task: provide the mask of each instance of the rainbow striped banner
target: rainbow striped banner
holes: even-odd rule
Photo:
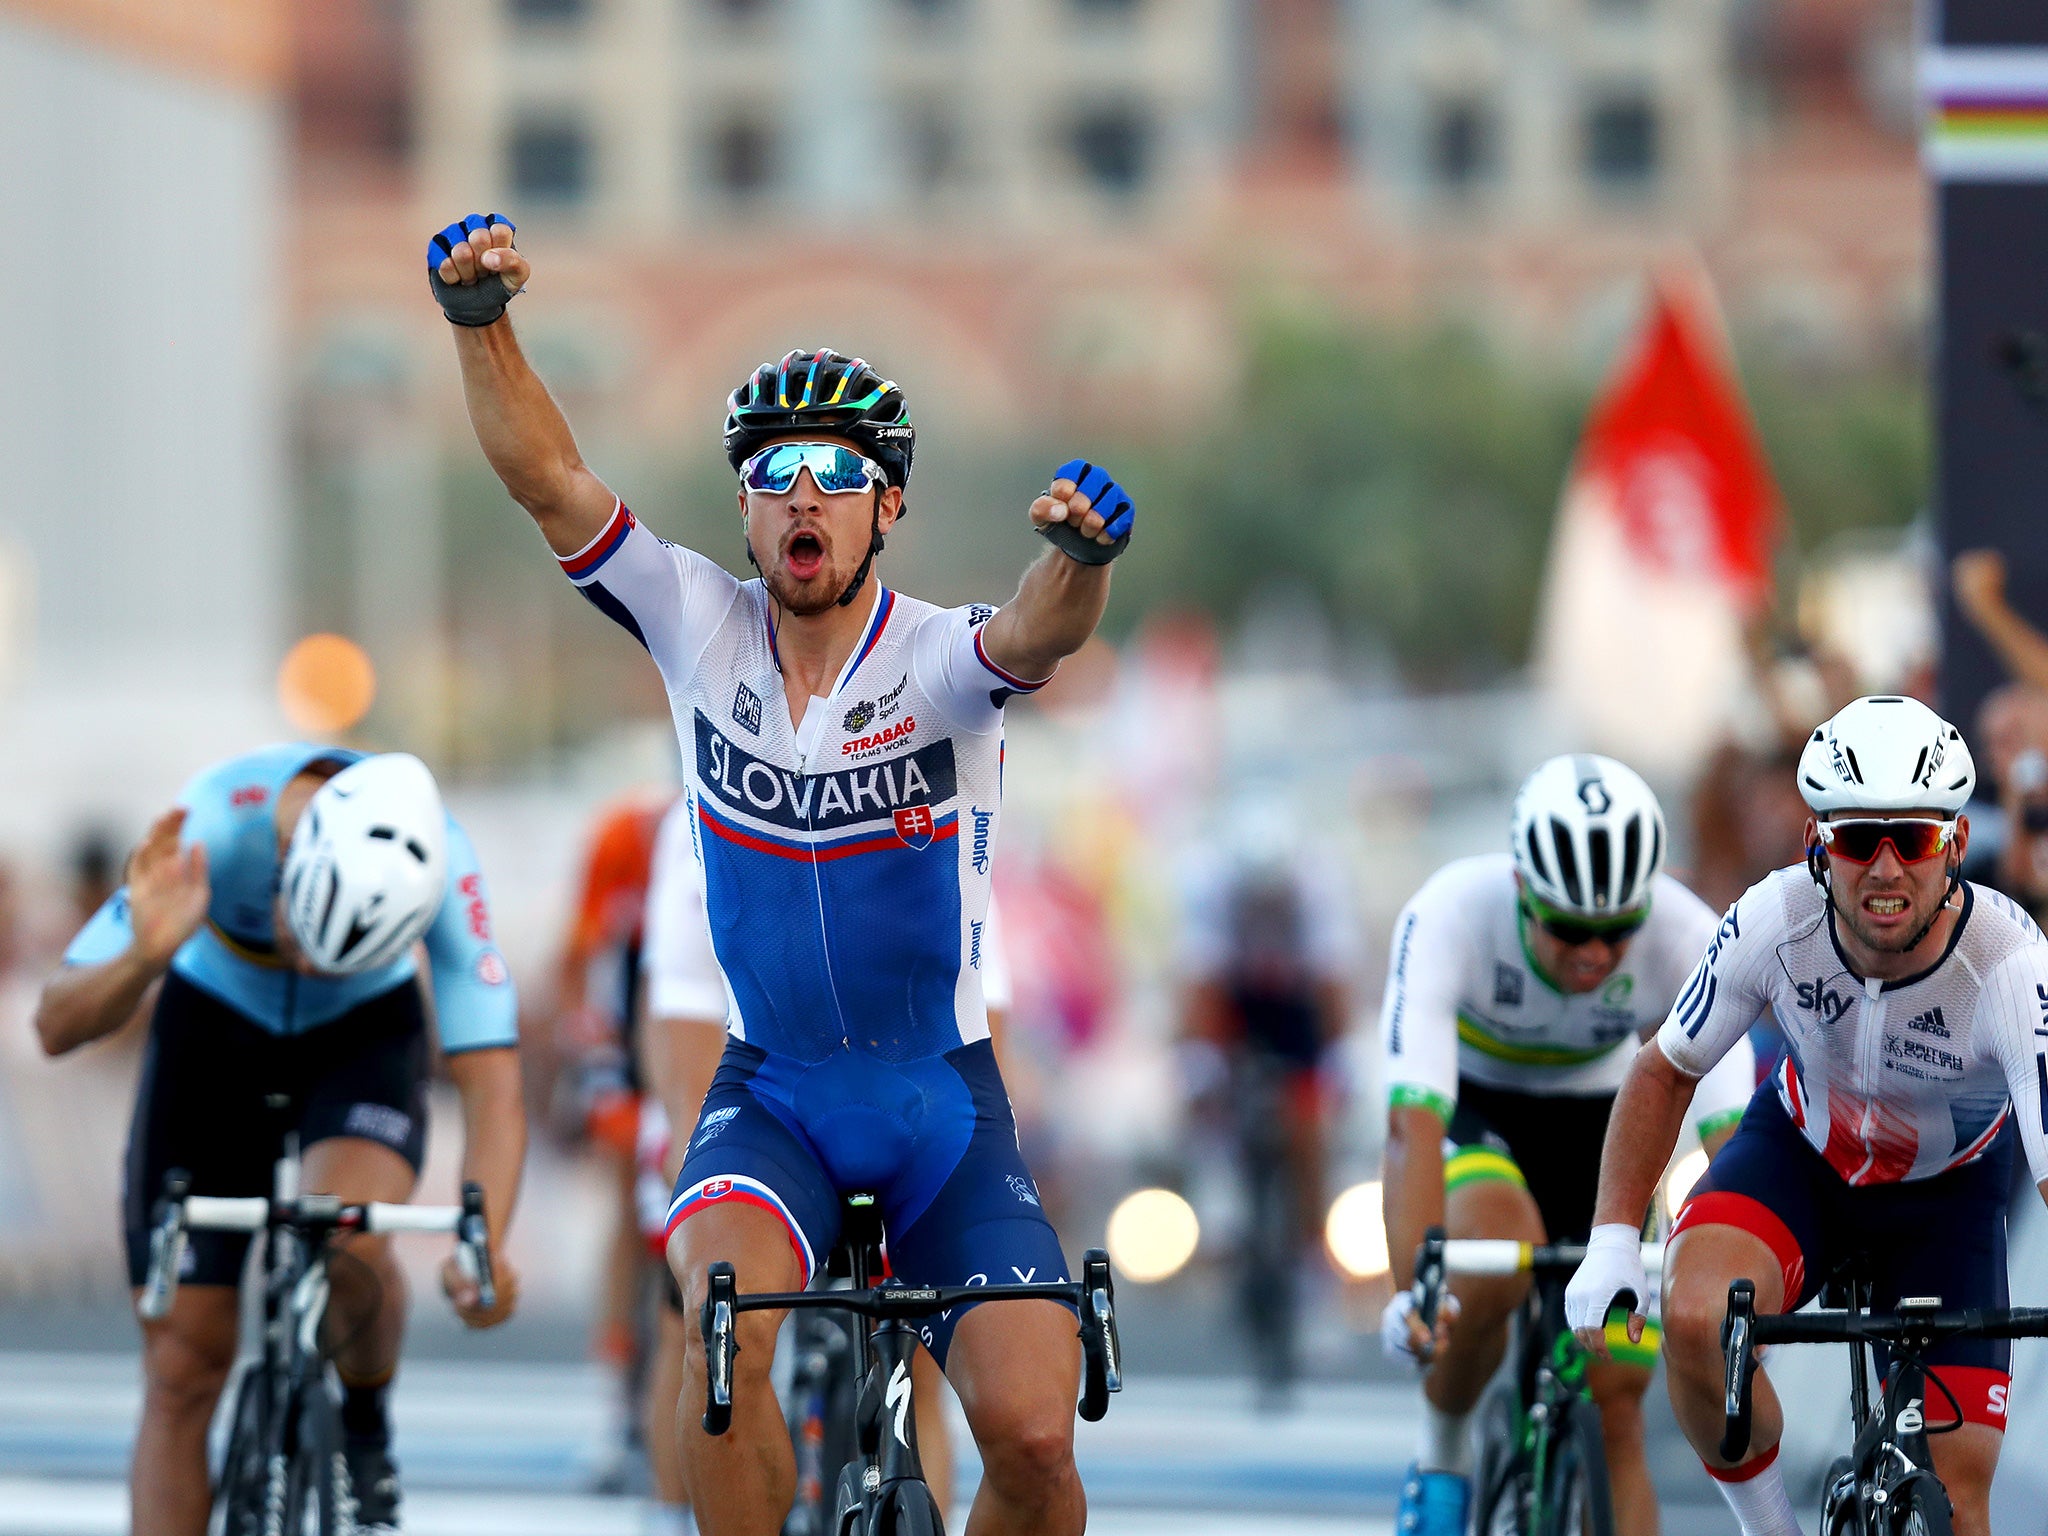
[[[2048,181],[2048,48],[1946,48],[1930,50],[1923,58],[1921,82],[1925,111],[1924,157],[1931,172],[1945,181]]]

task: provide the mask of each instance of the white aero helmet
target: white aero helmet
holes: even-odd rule
[[[1518,791],[1512,811],[1511,840],[1514,863],[1527,887],[1547,905],[1578,915],[1599,915],[1635,909],[1648,899],[1652,880],[1662,866],[1666,842],[1664,819],[1654,793],[1637,773],[1617,760],[1594,754],[1571,754],[1550,759],[1531,774]]]
[[[283,865],[282,884],[287,921],[302,952],[317,969],[332,974],[354,974],[383,966],[403,956],[427,929],[443,902],[448,866],[446,815],[434,779],[424,763],[409,754],[393,753],[366,757],[341,771],[317,790],[298,819]]]
[[[1801,795],[1817,817],[1840,811],[1896,812],[1935,809],[1951,817],[1965,805],[1975,788],[1974,758],[1957,730],[1920,701],[1898,696],[1873,696],[1854,700],[1813,732],[1802,751],[1797,770]]]

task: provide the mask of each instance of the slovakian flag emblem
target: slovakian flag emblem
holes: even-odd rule
[[[935,821],[929,805],[916,805],[896,809],[893,814],[896,834],[902,842],[914,849],[922,850],[931,843],[935,830]]]
[[[715,1200],[729,1194],[734,1186],[729,1178],[719,1178],[705,1182],[701,1192],[704,1199]]]

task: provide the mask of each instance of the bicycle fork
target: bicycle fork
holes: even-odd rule
[[[912,1361],[919,1342],[916,1332],[902,1319],[888,1318],[876,1327],[871,1337],[872,1363],[863,1380],[858,1412],[859,1446],[868,1464],[863,1473],[864,1494],[876,1498],[897,1482],[922,1481],[923,1475],[917,1449],[915,1420],[912,1408]]]

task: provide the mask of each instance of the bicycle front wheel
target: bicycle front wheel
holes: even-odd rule
[[[1565,1434],[1557,1441],[1542,1501],[1543,1519],[1538,1529],[1547,1536],[1615,1536],[1611,1496],[1598,1411],[1589,1400],[1573,1404]]]
[[[1897,1511],[1890,1529],[1897,1536],[1952,1536],[1952,1519],[1950,1501],[1938,1481],[1929,1476],[1917,1476],[1898,1489],[1895,1504]]]
[[[268,1376],[259,1366],[249,1365],[242,1370],[236,1382],[225,1449],[215,1486],[209,1536],[255,1536],[262,1528],[268,1454],[265,1431],[265,1404],[271,1386]]]
[[[1529,1522],[1535,1503],[1531,1468],[1522,1453],[1522,1426],[1518,1394],[1504,1382],[1493,1389],[1484,1402],[1480,1415],[1475,1533],[1479,1536],[1521,1536],[1530,1529]]]
[[[290,1458],[283,1536],[340,1536],[344,1529],[354,1531],[354,1502],[344,1450],[338,1403],[323,1376],[304,1382],[294,1397],[290,1417]]]

